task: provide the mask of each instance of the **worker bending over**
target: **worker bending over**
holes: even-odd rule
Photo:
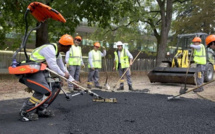
[[[33,96],[29,98],[23,105],[20,111],[21,120],[24,121],[33,121],[38,120],[38,117],[49,117],[54,116],[54,114],[51,110],[47,110],[48,106],[54,101],[56,97],[59,93],[61,88],[61,81],[53,78],[48,71],[44,70],[45,71],[40,71],[36,73],[23,75],[21,76],[19,81],[24,84],[30,89],[34,90]],[[39,47],[34,50],[33,51],[30,56],[30,60],[35,62],[42,63],[46,62],[48,67],[52,70],[56,72],[60,75],[65,77],[66,78],[70,81],[74,81],[73,77],[69,75],[65,68],[60,52],[62,52],[66,53],[73,44],[73,39],[71,35],[65,34],[60,39],[58,43],[49,44],[45,44]]]
[[[104,46],[103,49],[103,53],[99,50],[100,46],[100,43],[99,42],[95,42],[94,45],[94,49],[89,52],[88,57],[88,66],[89,70],[88,79],[87,87],[90,89],[91,89],[93,84],[92,82],[94,81],[95,88],[96,87],[102,89],[102,86],[99,85],[99,69],[103,68],[102,67],[102,56],[103,58],[106,54],[106,51]]]

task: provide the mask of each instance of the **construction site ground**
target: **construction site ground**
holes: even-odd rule
[[[92,102],[92,97],[86,94],[82,96],[73,97],[71,101],[66,100],[63,94],[58,97],[50,108],[50,109],[54,111],[56,116],[51,118],[41,118],[37,121],[25,123],[18,120],[19,118],[18,113],[21,106],[25,99],[31,95],[31,94],[24,92],[25,85],[20,84],[14,76],[8,75],[1,75],[0,80],[0,134],[5,134],[9,133],[13,134],[36,134],[40,133],[53,134],[111,134],[149,133],[214,133],[215,129],[215,102],[199,98],[195,93],[189,93],[185,95],[179,100],[167,101],[167,96],[178,94],[179,90],[184,84],[174,84],[150,83],[145,72],[132,72],[132,76],[133,86],[136,91],[130,93],[125,82],[125,91],[121,92],[115,92],[107,91],[104,89],[101,90],[93,88],[93,91],[104,97],[111,98],[117,98],[118,104],[110,103]],[[201,93],[201,95],[215,101],[215,93],[214,89],[215,83],[212,83],[204,87],[205,91]],[[108,84],[112,87],[116,84],[118,77],[116,73],[112,72],[109,76]],[[87,73],[82,73],[80,81],[81,80],[81,85],[86,86],[87,78]],[[100,84],[104,86],[105,74],[101,72]],[[196,86],[188,84],[188,88],[192,88]],[[66,83],[63,89],[67,90]]]

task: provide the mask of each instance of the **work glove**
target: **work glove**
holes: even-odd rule
[[[29,93],[33,93],[33,90],[30,88],[28,87],[24,89],[24,91]]]
[[[83,70],[85,67],[84,63],[81,67]]]

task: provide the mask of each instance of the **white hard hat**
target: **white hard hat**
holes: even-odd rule
[[[119,40],[116,44],[116,46],[121,46],[119,45],[123,46],[123,43],[120,41]]]

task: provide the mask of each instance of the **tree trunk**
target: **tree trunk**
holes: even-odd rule
[[[36,47],[38,47],[44,44],[49,43],[48,38],[48,24],[46,20],[44,23],[43,22],[41,26],[36,32]],[[37,25],[39,24],[38,22]]]
[[[166,0],[160,1],[162,0],[157,0],[158,4],[159,4],[161,17],[162,22],[161,27],[161,36],[160,40],[158,44],[157,55],[156,59],[156,63],[157,67],[164,59],[165,61],[166,51],[167,46],[168,34],[170,29],[172,18],[172,7],[173,5],[172,0]]]

